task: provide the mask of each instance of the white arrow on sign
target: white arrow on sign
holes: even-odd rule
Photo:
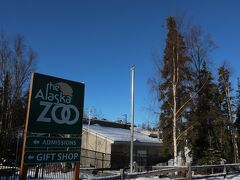
[[[35,139],[33,142],[35,145],[40,143],[40,141]]]
[[[30,160],[34,159],[34,156],[30,155],[28,156],[28,160]]]

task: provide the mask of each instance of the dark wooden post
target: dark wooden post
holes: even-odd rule
[[[26,180],[27,174],[27,166],[23,164],[22,166],[21,164],[20,174],[19,179],[22,180]]]
[[[46,164],[42,164],[42,171],[41,178],[43,178],[45,165]]]
[[[39,170],[39,165],[37,165],[36,168],[35,174],[34,178],[38,178]]]

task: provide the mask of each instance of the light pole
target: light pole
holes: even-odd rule
[[[133,64],[132,66],[131,71],[131,141],[130,156],[130,171],[132,174],[133,170],[133,149],[134,133],[134,77],[135,73],[134,72],[135,68]]]

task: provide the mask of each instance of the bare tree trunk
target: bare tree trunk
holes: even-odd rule
[[[5,124],[6,124],[5,115],[5,108],[4,110],[5,100],[4,102],[5,98],[4,92],[5,94],[4,90],[5,92],[4,84],[2,87],[2,97],[1,112],[1,126],[2,126],[0,130],[0,131],[4,131],[6,129]]]
[[[1,49],[0,60],[1,65],[0,69],[1,77],[2,95],[2,100],[1,117],[2,125],[1,130],[3,131],[7,129],[7,109],[6,98],[7,100],[6,91],[6,83],[7,79],[6,78],[7,74],[7,70],[8,66],[7,65],[7,61],[9,57],[9,51],[7,47],[6,41],[3,41],[1,45]]]
[[[177,118],[177,102],[176,98],[177,94],[177,85],[179,72],[178,63],[178,52],[175,52],[177,53],[177,57],[175,61],[174,55],[174,51],[175,49],[173,46],[173,79],[172,84],[173,100],[173,146],[174,162],[174,166],[177,166],[177,136],[176,131],[177,133],[177,124],[176,126]],[[178,51],[178,49],[176,50]]]
[[[229,86],[226,82],[224,78],[223,81],[224,79],[225,91],[226,97],[228,109],[229,118],[231,130],[231,135],[233,146],[234,159],[234,163],[237,163],[238,159],[238,147],[236,139],[236,131],[234,126],[233,113],[232,111],[231,100]]]
[[[173,106],[174,104],[173,109],[173,139],[174,155],[174,166],[177,166],[177,148],[176,133],[176,120],[177,122],[176,114],[176,110],[177,106],[176,105],[176,84],[173,84]]]

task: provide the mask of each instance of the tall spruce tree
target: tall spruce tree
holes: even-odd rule
[[[235,123],[237,126],[238,127],[240,128],[240,78],[237,78],[237,85],[236,96],[235,100],[236,108],[236,119]],[[237,125],[239,124],[239,126]]]
[[[184,113],[180,112],[181,107],[189,98],[189,83],[191,76],[189,65],[190,60],[186,53],[186,47],[184,42],[183,37],[178,31],[176,22],[173,17],[168,17],[167,22],[168,31],[167,35],[166,46],[164,51],[163,66],[161,73],[163,82],[159,86],[161,106],[160,123],[160,127],[163,132],[163,140],[164,148],[165,155],[173,156],[175,167],[177,164],[177,153],[178,155],[177,138],[178,134],[180,134],[183,127],[184,117]]]
[[[237,80],[237,86],[236,97],[235,101],[236,107],[236,113],[235,111],[236,117],[235,126],[236,128],[238,140],[237,138],[238,146],[239,148],[240,144],[240,137],[239,139],[240,135],[240,80],[238,77]],[[240,147],[238,150],[238,155],[240,155]]]
[[[213,78],[211,73],[207,67],[206,62],[204,62],[200,74],[199,78],[199,83],[196,88],[198,89],[202,87],[202,90],[198,94],[193,105],[191,114],[190,123],[194,125],[192,129],[189,133],[189,140],[191,145],[193,161],[194,164],[208,164],[219,163],[221,155],[220,154],[220,150],[219,145],[217,128],[218,124],[218,118],[221,114],[220,108],[219,108],[217,99],[218,95],[217,91],[218,89],[217,85],[214,83]]]
[[[229,78],[230,73],[228,69],[223,65],[218,69],[219,75],[219,82],[220,92],[222,96],[222,105],[221,109],[223,114],[226,119],[227,123],[227,129],[229,133],[227,134],[227,138],[230,134],[231,144],[232,142],[233,158],[233,162],[235,162],[235,164],[238,160],[238,146],[236,138],[237,134],[234,124],[233,109],[233,103],[231,95],[232,88],[231,90],[231,84]]]
[[[225,90],[226,92],[226,80],[228,84],[229,82],[229,71],[224,67],[226,66],[221,66],[218,70],[218,76],[219,74],[218,83],[218,87],[219,97],[218,97],[220,109],[221,109],[221,120],[219,129],[220,133],[220,142],[222,157],[224,160],[225,158],[228,163],[233,162],[232,153],[230,152],[233,152],[233,146],[231,138],[230,127],[229,114],[227,100]]]

